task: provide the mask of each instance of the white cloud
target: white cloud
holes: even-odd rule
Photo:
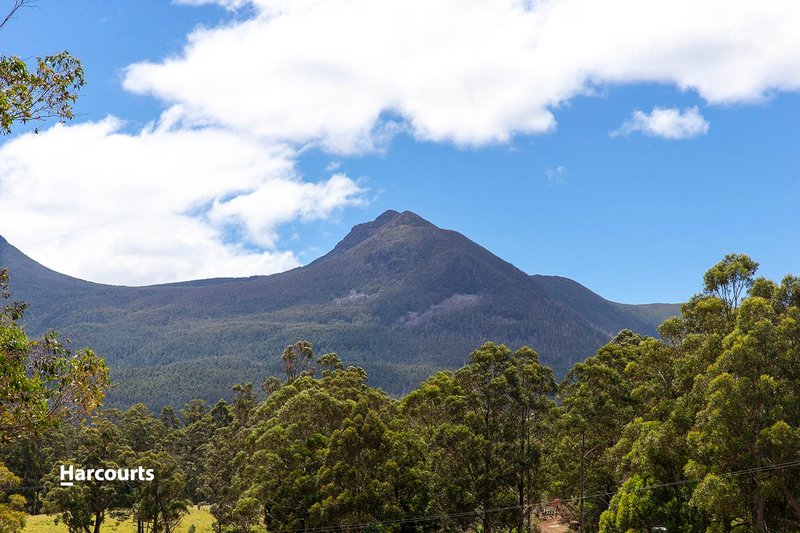
[[[125,88],[181,105],[186,118],[250,132],[269,142],[319,143],[331,151],[350,153],[372,149],[386,117],[401,118],[410,132],[419,139],[474,145],[505,141],[515,133],[542,133],[556,127],[552,111],[575,95],[590,93],[597,85],[648,82],[672,84],[681,89],[697,91],[709,104],[755,101],[775,92],[800,89],[800,4],[793,0],[760,1],[724,0],[655,2],[638,0],[316,0],[252,0],[255,15],[249,20],[193,32],[183,53],[159,63],[136,63],[125,72]],[[218,0],[229,7],[242,1]]]
[[[710,125],[700,113],[697,106],[682,110],[675,108],[668,108],[656,107],[648,114],[636,109],[630,119],[623,124],[619,129],[611,132],[611,136],[626,135],[636,132],[640,132],[648,135],[672,140],[693,138],[707,133]]]
[[[40,134],[26,134],[0,146],[0,227],[4,236],[45,265],[76,276],[109,283],[141,284],[217,276],[240,276],[272,273],[299,265],[293,252],[278,250],[276,229],[282,224],[296,219],[309,220],[327,217],[341,207],[360,203],[363,190],[353,181],[340,173],[321,183],[303,182],[293,169],[293,150],[277,145],[267,147],[243,136],[213,128],[188,130],[177,127],[168,120],[130,135],[121,131],[120,121],[110,117],[102,121],[71,126],[56,126]],[[226,231],[243,232],[243,238],[227,245]]]
[[[194,30],[181,53],[158,62],[133,64],[125,70],[124,88],[161,99],[165,109],[161,125],[129,135],[113,120],[50,129],[39,136],[23,135],[0,145],[0,233],[49,266],[98,281],[144,283],[202,276],[266,273],[298,264],[293,253],[280,250],[279,229],[285,222],[328,217],[342,207],[362,202],[363,192],[355,181],[339,173],[320,183],[310,182],[293,169],[297,154],[306,146],[319,146],[333,153],[349,154],[381,149],[400,131],[418,139],[472,146],[508,141],[514,134],[547,132],[557,127],[553,112],[576,95],[593,94],[598,86],[644,82],[662,83],[697,92],[709,104],[758,101],[777,91],[797,91],[800,85],[800,5],[794,0],[674,0],[666,3],[643,0],[243,0],[173,0],[188,5],[218,4],[227,9],[248,8],[218,27]],[[701,130],[705,120],[692,122],[693,112],[659,118],[655,112],[642,116],[642,130],[667,136]],[[231,232],[245,235],[245,245],[230,237]]]
[[[297,218],[306,221],[327,218],[338,208],[345,205],[352,205],[361,202],[360,196],[363,191],[355,182],[343,174],[335,174],[327,182],[316,184],[300,182],[296,180],[270,180],[266,185],[231,199],[216,199],[209,213],[210,220],[219,224],[229,223],[242,224],[261,246],[274,247],[276,237],[275,230],[280,223]]]
[[[554,167],[548,167],[545,172],[548,181],[553,185],[561,185],[567,182],[567,174],[566,169],[563,165],[559,165]]]

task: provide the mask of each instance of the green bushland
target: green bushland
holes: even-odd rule
[[[274,531],[535,531],[534,513],[549,507],[589,532],[626,533],[664,527],[669,531],[758,533],[800,531],[800,278],[789,275],[778,282],[756,277],[757,263],[745,255],[728,255],[703,276],[703,291],[681,306],[681,314],[660,324],[658,338],[623,330],[593,355],[574,365],[560,383],[531,347],[513,349],[489,341],[479,346],[460,369],[435,372],[401,399],[368,384],[366,372],[359,366],[345,364],[336,353],[317,355],[306,340],[287,345],[279,359],[283,373],[234,386],[231,402],[192,400],[179,410],[167,405],[156,415],[141,403],[124,410],[105,408],[81,423],[49,425],[9,438],[0,447],[0,461],[5,464],[0,503],[0,525],[13,533],[19,510],[56,515],[75,532],[110,530],[120,520],[134,520],[142,529],[167,533],[190,525],[193,505],[206,505],[216,531],[235,533]],[[156,471],[155,481],[144,483],[78,483],[69,489],[58,486],[57,469],[64,462],[89,468],[146,466]]]

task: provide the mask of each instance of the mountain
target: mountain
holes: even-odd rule
[[[403,394],[435,370],[462,366],[473,349],[487,340],[534,347],[559,376],[626,327],[652,335],[658,322],[677,311],[677,306],[653,307],[631,306],[609,302],[569,278],[528,275],[457,232],[441,229],[411,212],[386,211],[373,221],[355,226],[332,251],[304,267],[269,276],[215,279],[141,287],[125,287],[96,284],[63,275],[39,265],[0,237],[0,264],[9,268],[14,296],[31,304],[24,321],[29,332],[35,335],[53,327],[77,346],[87,345],[106,357],[118,385],[108,398],[116,406],[141,401],[157,408],[166,403],[181,404],[192,397],[214,401],[228,394],[232,384],[247,380],[262,381],[268,374],[280,371],[279,357],[285,345],[304,339],[312,342],[318,355],[335,350],[347,364],[363,365],[372,383],[394,394]]]
[[[579,283],[568,278],[557,276],[534,275],[530,277],[537,282],[549,295],[568,305],[583,317],[609,333],[618,333],[620,324],[627,324],[627,328],[644,334],[653,336],[657,335],[656,328],[664,320],[677,314],[679,306],[675,304],[656,303],[652,304],[623,304],[606,300]]]

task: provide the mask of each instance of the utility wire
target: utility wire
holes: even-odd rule
[[[300,529],[282,530],[286,533],[322,533],[341,530],[348,530],[361,529],[373,526],[435,521],[439,520],[507,511],[521,509],[520,505],[500,507],[481,510],[466,511],[457,513],[447,513],[409,518],[333,526]],[[786,469],[800,466],[800,460],[719,474],[716,476],[723,477],[733,477],[781,469]],[[665,483],[652,484],[637,488],[633,492],[645,492],[657,489],[699,482],[704,478],[689,478]],[[616,495],[621,489],[616,491],[595,493],[583,496],[583,501],[601,498],[605,498]],[[581,496],[559,499],[561,503],[581,501]]]
[[[406,518],[343,525],[298,529],[282,530],[286,533],[324,533],[333,531],[361,529],[373,526],[436,521],[451,518],[456,518],[515,510],[528,506],[513,505],[509,506],[485,509]],[[800,466],[800,460],[793,461],[718,474],[717,477],[734,477],[782,469],[787,469]],[[700,482],[704,478],[688,478],[671,482],[652,484],[636,488],[633,492],[646,492],[657,489],[683,485]],[[600,492],[582,496],[584,501],[602,498],[612,497],[622,491],[619,489],[612,492]],[[45,484],[35,486],[13,487],[7,487],[0,489],[6,492],[46,488]],[[580,496],[566,498],[559,498],[560,503],[576,502],[581,500]]]

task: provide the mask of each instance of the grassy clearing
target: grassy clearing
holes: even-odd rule
[[[189,513],[182,520],[175,533],[186,533],[191,525],[194,525],[197,533],[211,533],[214,520],[207,508],[202,507],[200,508],[192,507]],[[36,516],[29,516],[23,533],[67,533],[67,528],[62,524],[55,525],[53,515],[38,515]],[[130,520],[119,523],[113,520],[107,520],[102,526],[101,531],[112,533],[136,533],[136,524]]]

